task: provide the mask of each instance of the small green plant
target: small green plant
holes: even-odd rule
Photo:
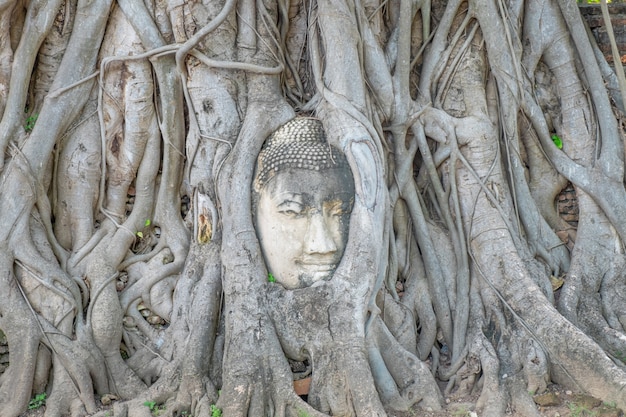
[[[222,415],[222,410],[215,405],[213,403],[210,407],[211,415],[211,417],[221,417]]]
[[[34,113],[26,119],[25,123],[24,128],[26,132],[30,132],[32,131],[34,127],[38,117],[38,113]]]
[[[145,230],[151,225],[151,221],[150,219],[146,219],[144,223],[144,230]],[[143,231],[136,231],[136,236],[140,238],[138,239],[143,239],[144,236]]]
[[[161,406],[157,405],[155,401],[148,401],[144,402],[144,406],[147,406],[150,410],[152,414],[156,416],[160,415],[163,410],[165,410],[165,406]]]
[[[593,417],[597,416],[598,412],[596,411],[590,410],[587,408],[581,405],[574,403],[570,403],[569,402],[568,407],[570,411],[571,417]]]
[[[553,142],[558,149],[562,149],[563,145],[561,138],[558,135],[554,134],[550,136]]]
[[[47,396],[46,392],[35,395],[35,397],[30,400],[28,407],[29,410],[32,410],[37,409],[45,405],[47,397]]]
[[[612,401],[608,402],[603,402],[603,405],[608,408],[616,408],[617,406],[616,402],[615,401]]]
[[[276,282],[276,280],[272,273],[268,273],[268,282],[272,283]]]

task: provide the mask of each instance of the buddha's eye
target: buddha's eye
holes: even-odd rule
[[[296,217],[300,216],[304,214],[304,207],[301,203],[294,201],[290,200],[286,200],[279,204],[277,208],[278,208],[278,212],[286,216],[291,217]]]

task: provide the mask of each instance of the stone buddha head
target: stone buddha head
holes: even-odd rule
[[[308,287],[320,281],[329,280],[341,259],[348,239],[349,220],[354,200],[354,183],[351,171],[344,155],[328,143],[321,122],[313,118],[296,118],[281,127],[268,137],[257,159],[254,186],[254,221],[264,258],[269,271],[278,283],[289,289]]]

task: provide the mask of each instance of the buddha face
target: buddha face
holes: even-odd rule
[[[342,257],[348,236],[349,220],[354,198],[354,186],[352,176],[348,168],[344,167],[319,170],[288,168],[279,172],[259,191],[255,217],[256,227],[263,253],[270,273],[274,276],[276,281],[288,289],[307,287],[319,281],[330,279]]]

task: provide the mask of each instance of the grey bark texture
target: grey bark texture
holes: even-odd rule
[[[540,415],[531,398],[554,382],[626,409],[626,199],[622,113],[612,102],[604,82],[615,76],[594,46],[573,0],[261,0],[117,0],[0,1],[0,7],[0,269],[0,344],[0,354],[8,350],[8,366],[0,361],[0,417],[19,417],[35,394],[47,393],[45,416],[150,416],[155,406],[163,416],[308,416],[385,416],[394,411],[443,408],[443,395],[479,393],[476,408],[480,416],[503,416],[508,408],[527,416]],[[355,184],[347,240],[342,258],[328,277],[308,287],[288,289],[275,282],[266,262],[254,221],[253,184],[257,157],[267,137],[296,116],[320,119],[328,142],[345,155]],[[571,182],[579,205],[578,227],[572,228],[555,211],[557,194]],[[305,395],[296,394],[293,381],[303,377],[311,383]]]

